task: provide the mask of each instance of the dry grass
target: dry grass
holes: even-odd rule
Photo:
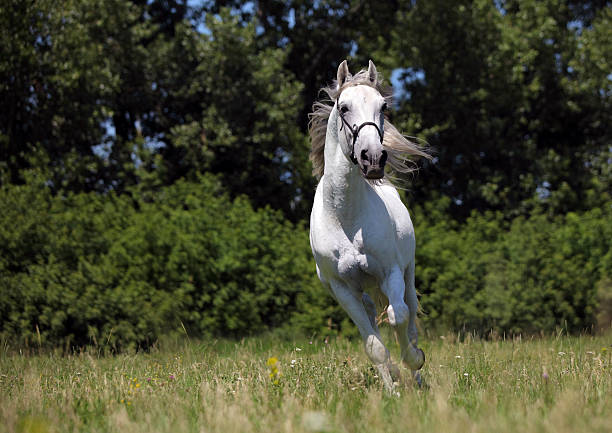
[[[364,432],[432,431],[439,432],[559,432],[612,431],[612,411],[611,336],[557,337],[535,340],[483,341],[449,335],[423,342],[428,359],[422,374],[428,386],[419,390],[407,385],[402,388],[400,397],[386,397],[358,342],[343,340],[288,343],[262,338],[237,342],[219,341],[202,343],[167,344],[149,353],[106,357],[88,353],[69,356],[21,354],[5,350],[0,359],[0,432],[126,431],[133,432],[296,432],[307,431]],[[277,356],[279,375],[274,375],[266,360]]]

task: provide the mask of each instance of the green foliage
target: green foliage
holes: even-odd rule
[[[404,70],[400,78],[402,89],[397,121],[412,133],[422,135],[437,151],[435,166],[418,178],[417,197],[421,202],[440,192],[453,199],[452,216],[465,219],[472,210],[500,210],[509,216],[529,214],[536,203],[543,203],[553,213],[563,214],[571,210],[584,210],[603,204],[609,195],[610,176],[603,183],[593,181],[596,171],[590,161],[608,153],[612,137],[610,130],[612,84],[609,61],[612,42],[610,35],[610,9],[606,2],[585,2],[582,9],[568,2],[556,0],[484,1],[458,1],[451,4],[440,0],[418,2],[410,12],[401,15],[394,36],[393,62]],[[589,10],[590,20],[580,13]]]
[[[394,73],[398,102],[389,116],[404,132],[426,139],[437,151],[435,161],[413,179],[410,196],[418,233],[417,274],[427,326],[515,332],[549,330],[562,326],[574,330],[609,324],[612,268],[610,221],[612,84],[612,9],[609,1],[512,0],[412,1],[380,2],[277,0],[188,2],[184,0],[33,1],[9,0],[0,4],[0,271],[0,334],[23,343],[80,345],[92,342],[113,347],[147,345],[164,333],[244,335],[286,325],[283,331],[328,334],[356,332],[345,314],[317,282],[305,227],[314,190],[307,155],[307,116],[318,89],[333,79],[339,61],[348,57],[353,70],[374,59],[387,80]]]
[[[29,184],[3,187],[0,193],[0,336],[22,344],[78,346],[88,344],[118,348],[149,345],[165,333],[238,336],[252,334],[279,327],[309,335],[356,334],[353,324],[317,280],[305,227],[289,223],[269,207],[255,211],[243,196],[231,201],[213,176],[198,177],[198,183],[181,181],[142,198],[135,189],[131,195],[88,193],[53,195],[41,177],[29,174]],[[552,219],[540,214],[507,223],[500,213],[474,214],[462,226],[446,218],[447,198],[416,209],[417,242],[417,280],[427,328],[491,330],[510,333],[548,331],[563,327],[573,332],[588,328],[607,312],[609,276],[612,272],[612,236],[610,207],[598,208],[582,214],[571,213]]]
[[[69,0],[26,2],[11,0],[0,5],[0,97],[4,107],[0,114],[0,153],[3,159],[0,167],[8,171],[10,182],[20,182],[19,170],[28,166],[29,156],[43,148],[50,156],[53,169],[50,173],[55,187],[92,189],[104,172],[102,162],[94,155],[93,146],[102,143],[104,132],[101,124],[107,111],[107,101],[117,89],[119,79],[113,71],[107,56],[111,46],[104,37],[103,25],[114,26],[113,15],[130,19],[129,9],[120,1],[106,2],[102,4]]]
[[[447,200],[439,200],[437,209],[431,204],[417,210],[415,217],[417,228],[417,289],[422,293],[421,302],[425,314],[423,320],[431,327],[487,331],[492,330],[509,333],[548,331],[561,327],[571,331],[579,331],[593,327],[598,309],[607,308],[604,304],[603,286],[612,272],[612,227],[609,223],[612,217],[610,205],[580,214],[570,213],[552,219],[538,213],[528,218],[518,217],[510,223],[505,222],[500,213],[474,214],[461,226],[448,220],[440,219],[440,214],[449,204]],[[598,285],[601,292],[599,301],[597,291]]]
[[[20,170],[30,167],[29,155],[43,149],[49,157],[52,169],[50,174],[54,190],[89,191],[122,191],[142,181],[141,167],[145,167],[158,178],[158,183],[169,185],[181,178],[193,179],[204,171],[219,174],[233,197],[246,193],[257,207],[271,205],[296,220],[307,212],[308,203],[300,201],[300,192],[314,187],[307,161],[308,147],[306,135],[297,125],[302,85],[283,66],[287,54],[280,48],[257,46],[255,21],[242,25],[227,9],[205,17],[206,33],[198,32],[188,17],[186,7],[170,2],[78,1],[64,0],[60,2],[14,2],[0,7],[1,39],[0,98],[11,108],[0,113],[0,146],[5,182],[20,183]]]
[[[295,216],[294,212],[305,213],[307,204],[299,202],[300,187],[312,185],[307,163],[308,145],[305,134],[296,125],[302,85],[282,66],[286,56],[282,50],[272,48],[260,49],[256,43],[256,30],[254,21],[243,26],[225,9],[217,16],[207,15],[205,21],[208,33],[202,34],[195,32],[188,21],[176,26],[176,35],[171,39],[161,38],[155,41],[150,62],[155,90],[153,94],[157,105],[152,115],[143,120],[144,133],[165,144],[158,152],[163,158],[160,174],[165,184],[186,176],[190,177],[205,171],[219,174],[229,191],[235,195],[246,194],[257,207],[269,205]]]
[[[117,0],[103,2],[70,0],[26,2],[12,0],[0,7],[0,98],[7,108],[0,113],[1,182],[20,183],[20,169],[30,166],[30,156],[43,149],[50,158],[50,183],[55,190],[120,192],[143,181],[143,165],[160,186],[204,172],[219,173],[233,198],[245,193],[256,207],[270,205],[295,221],[306,219],[314,188],[307,159],[306,118],[318,89],[332,79],[339,60],[348,56],[354,68],[374,58],[387,78],[395,71],[399,106],[390,116],[407,133],[427,138],[438,151],[436,163],[415,181],[414,198],[421,203],[439,192],[452,198],[452,218],[466,219],[472,210],[499,210],[509,217],[528,214],[542,203],[554,215],[604,204],[610,188],[609,156],[612,82],[609,75],[612,44],[609,31],[612,12],[608,1],[460,1],[394,2],[373,6],[366,2],[270,0],[249,3],[233,0],[208,2]]]
[[[245,335],[285,324],[295,311],[297,294],[311,289],[316,279],[305,230],[282,220],[278,213],[268,209],[254,210],[244,197],[230,201],[214,178],[204,177],[197,183],[179,182],[160,191],[154,202],[144,202],[126,195],[85,193],[53,197],[44,183],[4,187],[0,192],[1,213],[0,248],[0,331],[3,337],[33,344],[80,345],[89,343],[117,347],[151,344],[161,334],[186,330],[195,335]]]

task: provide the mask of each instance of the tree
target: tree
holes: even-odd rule
[[[219,174],[233,195],[247,194],[256,206],[272,205],[297,219],[306,212],[299,195],[312,186],[307,165],[308,143],[296,124],[300,102],[300,85],[284,67],[286,57],[281,48],[261,49],[256,42],[256,24],[242,24],[226,10],[215,16],[206,15],[207,33],[198,31],[185,2],[165,1],[103,2],[65,0],[61,2],[16,3],[0,8],[0,19],[3,23],[0,94],[9,108],[0,115],[0,134],[6,182],[20,182],[20,170],[49,160],[51,181],[55,190],[122,192],[146,178],[159,186],[206,171]]]
[[[319,90],[334,78],[339,64],[344,59],[349,59],[353,69],[366,66],[370,58],[374,58],[381,72],[389,74],[393,65],[385,53],[390,46],[390,35],[395,26],[397,13],[410,8],[410,2],[395,1],[374,3],[363,1],[329,0],[315,2],[300,0],[281,1],[277,0],[263,0],[247,3],[235,0],[205,1],[200,8],[207,13],[217,13],[224,7],[231,7],[234,15],[239,17],[243,25],[255,25],[257,30],[256,44],[259,50],[282,49],[285,53],[282,67],[291,73],[301,85],[300,99],[295,119],[301,131],[306,134],[309,114],[312,110],[312,103],[321,97]],[[315,180],[310,175],[309,163],[304,158],[298,182],[300,203],[299,212],[293,213],[292,217],[307,218],[315,189]]]
[[[101,160],[96,156],[93,146],[103,142],[105,133],[102,123],[108,108],[107,102],[117,87],[117,80],[105,55],[107,47],[99,31],[110,9],[107,3],[98,7],[97,2],[78,2],[67,0],[60,3],[45,0],[37,2],[10,1],[0,6],[0,97],[5,107],[0,114],[0,150],[7,182],[21,182],[19,171],[29,165],[29,158],[42,151],[48,155],[52,170],[51,183],[59,188],[95,189],[98,183],[98,175],[103,168]],[[125,12],[120,3],[114,11],[118,16]]]
[[[160,163],[152,159],[148,162],[150,168],[159,170],[165,184],[205,171],[219,174],[232,195],[247,194],[256,206],[270,205],[294,216],[304,178],[308,151],[306,138],[296,125],[297,111],[300,106],[300,85],[289,72],[283,69],[285,56],[282,50],[271,48],[260,50],[256,43],[256,29],[254,24],[242,25],[225,9],[219,14],[206,16],[206,34],[195,31],[191,23],[183,22],[177,26],[173,38],[160,38],[149,47],[152,95],[155,102],[141,118],[142,133],[147,141],[155,141],[159,148],[156,152],[161,158]]]
[[[415,8],[398,19],[399,25],[394,33],[394,52],[404,72],[402,79],[404,97],[400,106],[400,115],[405,125],[425,137],[438,150],[437,159],[427,175],[418,178],[417,196],[421,201],[433,190],[453,198],[455,216],[464,217],[472,210],[503,209],[510,215],[526,212],[536,203],[543,204],[555,212],[587,208],[596,203],[586,200],[592,187],[593,173],[588,163],[592,156],[608,149],[612,138],[605,119],[610,117],[610,78],[603,71],[602,54],[594,50],[609,50],[610,42],[602,28],[609,22],[610,10],[601,2],[592,2],[589,7],[577,8],[575,4],[552,0],[544,2],[526,0],[494,3],[483,1],[444,2],[440,1],[418,2]],[[587,70],[577,64],[600,63],[599,67]],[[584,48],[596,41],[598,49]]]

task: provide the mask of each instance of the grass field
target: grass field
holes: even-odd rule
[[[72,355],[21,353],[17,350],[5,347],[0,355],[0,432],[120,431],[125,432],[285,432],[316,431],[345,432],[612,432],[612,336],[557,337],[490,341],[447,335],[431,337],[421,343],[428,357],[422,375],[427,385],[420,389],[404,383],[399,397],[386,396],[358,341],[345,340],[284,342],[277,339],[254,338],[241,341],[167,342],[147,353],[100,356],[93,351]]]

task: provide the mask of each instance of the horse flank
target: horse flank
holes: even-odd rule
[[[335,102],[344,89],[358,85],[367,85],[376,89],[385,99],[390,107],[391,103],[391,92],[381,84],[379,77],[374,84],[368,79],[368,71],[362,70],[346,80],[342,87],[338,88],[336,80],[329,86],[319,89],[327,94],[327,98],[317,101],[313,105],[313,112],[309,114],[309,133],[311,141],[311,149],[309,158],[313,166],[312,174],[318,179],[322,177],[324,170],[324,154],[325,142],[328,120]],[[400,133],[385,117],[383,146],[388,154],[387,165],[391,167],[392,173],[409,173],[417,170],[417,164],[408,157],[415,156],[431,159],[432,157],[426,148],[421,147]]]

